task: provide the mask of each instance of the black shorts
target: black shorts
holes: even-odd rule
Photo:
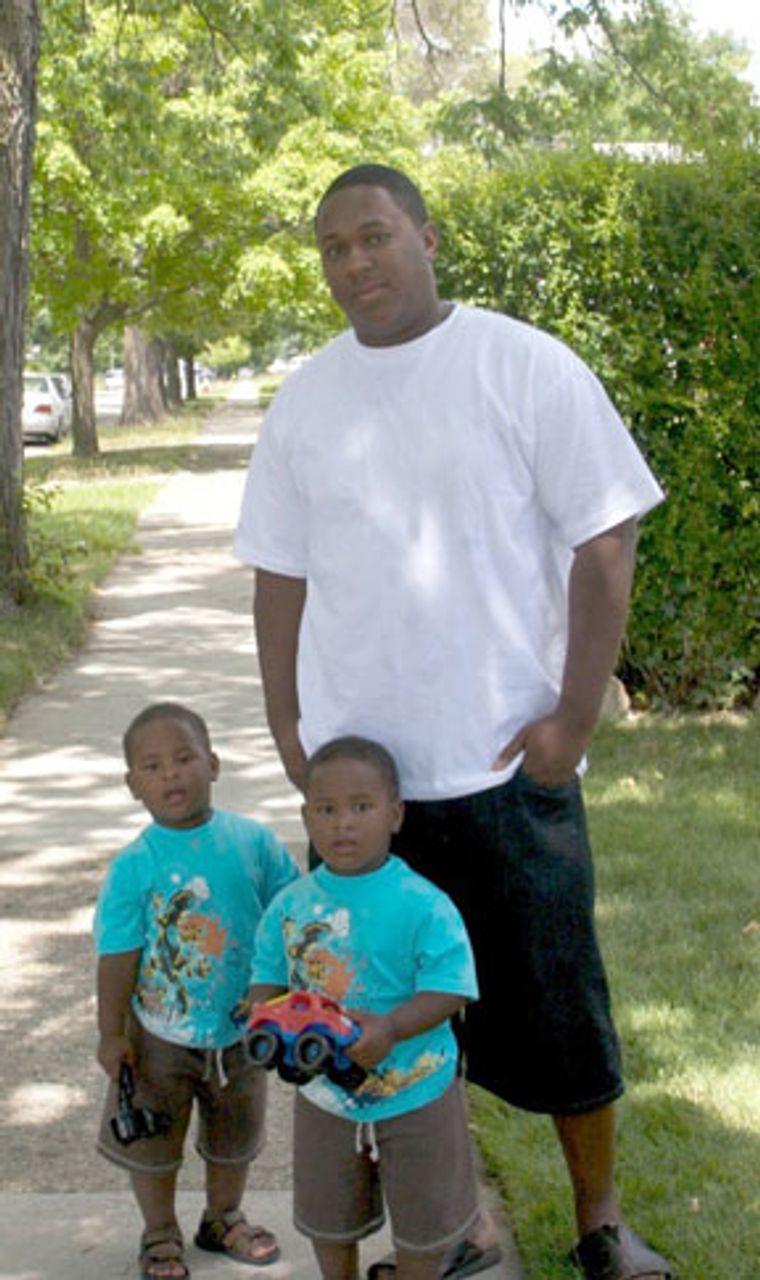
[[[461,1034],[467,1078],[521,1109],[557,1115],[588,1112],[611,1102],[623,1092],[619,1043],[610,1012],[609,992],[594,927],[594,881],[583,803],[578,779],[555,789],[540,786],[521,770],[504,784],[474,795],[449,800],[407,802],[403,828],[394,841],[394,852],[448,893],[460,909],[470,934],[477,964],[481,1000],[468,1008]]]

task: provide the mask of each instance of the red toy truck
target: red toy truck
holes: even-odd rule
[[[361,1028],[333,1001],[314,992],[294,991],[253,1006],[246,1028],[247,1049],[255,1064],[269,1069],[276,1068],[281,1078],[290,1083],[302,1084],[323,1072],[330,1080],[346,1089],[355,1089],[365,1080],[366,1072],[348,1056],[346,1049],[361,1036]]]

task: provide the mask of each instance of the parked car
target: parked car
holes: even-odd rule
[[[104,377],[106,390],[122,390],[124,386],[124,372],[123,368],[118,367],[114,367],[107,370]]]
[[[24,372],[23,384],[22,437],[24,442],[43,441],[56,442],[70,430],[72,410],[65,375],[36,372]]]
[[[68,374],[62,373],[53,373],[51,376],[63,399],[71,402],[72,398],[72,387],[71,380]]]
[[[361,1028],[333,1001],[316,993],[305,991],[294,991],[253,1006],[246,1029],[246,1040],[249,1055],[256,1065],[270,1069],[276,1068],[281,1078],[290,1083],[303,1084],[321,1072],[346,1089],[356,1089],[366,1078],[366,1071],[348,1056],[346,1050],[361,1035]]]

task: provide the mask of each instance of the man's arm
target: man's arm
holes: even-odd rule
[[[522,728],[494,761],[493,769],[501,769],[520,752],[524,751],[523,767],[527,773],[544,786],[558,786],[570,779],[593,734],[607,683],[614,669],[626,624],[635,560],[636,520],[631,519],[604,532],[576,548],[569,581],[568,608],[568,646],[559,701],[551,714]]]
[[[257,569],[255,576],[253,615],[268,723],[287,775],[293,784],[301,790],[305,758],[298,735],[299,710],[296,677],[296,664],[299,631],[306,595],[306,580]]]

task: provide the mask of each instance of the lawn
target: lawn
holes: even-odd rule
[[[585,787],[597,869],[598,919],[625,1056],[627,1091],[619,1106],[619,1184],[630,1223],[675,1262],[680,1280],[755,1280],[760,1273],[760,882],[758,811],[759,716],[750,715],[692,718],[641,716],[599,728]],[[568,1186],[550,1122],[506,1108],[481,1091],[473,1090],[477,1130],[490,1175],[502,1191],[530,1280],[567,1280],[577,1274],[561,1257],[573,1237]]]

